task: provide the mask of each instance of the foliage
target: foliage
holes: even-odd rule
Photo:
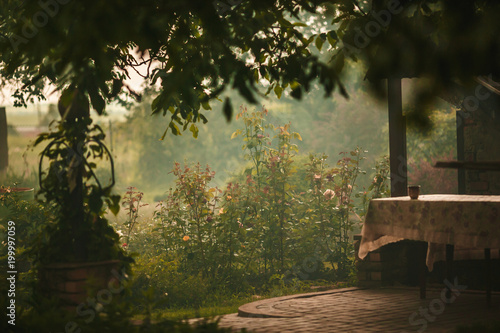
[[[352,243],[349,236],[355,225],[353,218],[356,214],[354,210],[354,191],[358,174],[362,172],[359,168],[359,163],[362,158],[362,151],[358,148],[348,154],[344,152],[340,153],[342,157],[337,163],[337,167],[329,168],[326,162],[327,157],[325,154],[317,156],[311,154],[307,166],[307,177],[310,183],[309,190],[300,197],[301,207],[301,228],[298,233],[305,235],[309,240],[309,257],[314,249],[313,261],[329,261],[332,275],[338,280],[346,279],[352,267]]]
[[[113,302],[107,305],[93,317],[88,317],[87,313],[83,316],[76,316],[72,313],[62,312],[49,303],[45,303],[41,311],[30,310],[28,311],[21,311],[16,319],[15,331],[28,332],[35,331],[42,332],[76,331],[85,333],[90,332],[115,331],[131,333],[148,332],[176,332],[180,333],[213,332],[230,332],[231,330],[227,328],[219,328],[217,320],[201,320],[195,324],[191,324],[187,322],[167,320],[163,319],[155,320],[155,318],[147,317],[141,321],[130,321],[133,317],[134,306],[132,302],[143,302],[148,306],[151,301],[143,297],[132,300],[124,300]],[[10,332],[13,327],[5,327],[5,332]],[[5,322],[1,325],[6,326]]]
[[[211,296],[215,292],[210,287],[210,282],[199,274],[188,271],[182,269],[182,263],[178,261],[169,258],[169,252],[165,251],[157,255],[153,256],[145,254],[136,260],[137,268],[135,272],[133,289],[136,297],[140,297],[142,292],[146,292],[150,289],[154,290],[152,298],[158,308],[187,307],[198,308],[204,304]]]
[[[8,267],[8,255],[7,228],[13,226],[15,231],[14,241],[15,253],[15,267],[18,273],[16,281],[16,303],[24,305],[30,304],[33,296],[33,285],[36,280],[36,272],[32,269],[32,264],[34,257],[33,245],[49,219],[53,218],[53,207],[41,205],[40,203],[26,200],[21,200],[17,194],[8,187],[1,187],[5,192],[0,192],[0,209],[7,209],[6,214],[0,215],[0,240],[2,244],[0,248],[0,268],[5,272],[13,270]],[[9,281],[3,278],[0,284],[1,296],[0,303],[6,306],[7,296],[9,288]],[[13,221],[13,225],[7,223]],[[21,309],[18,313],[22,313]]]
[[[163,253],[174,271],[203,281],[208,278],[212,287],[223,285],[233,291],[245,291],[245,283],[261,288],[265,285],[272,286],[276,276],[281,276],[282,283],[295,285],[294,279],[304,279],[303,269],[308,271],[307,278],[328,277],[336,281],[349,280],[352,274],[353,251],[350,236],[360,220],[355,204],[357,175],[364,173],[359,166],[364,151],[358,148],[349,153],[343,152],[335,168],[329,168],[326,162],[327,155],[310,155],[309,162],[304,166],[295,164],[298,148],[291,140],[301,138],[300,134],[291,131],[291,125],[273,126],[266,119],[267,110],[249,112],[244,107],[238,117],[245,127],[233,133],[232,138],[241,137],[244,143],[245,157],[250,163],[241,176],[236,177],[227,184],[224,191],[209,185],[215,174],[209,167],[203,168],[198,164],[192,166],[176,163],[172,172],[177,178],[176,185],[167,195],[166,199],[158,203],[155,218],[158,227],[152,230],[158,234],[154,253]],[[381,165],[376,168],[379,179],[370,188],[367,195],[374,197],[383,195],[387,189],[388,173]]]
[[[124,82],[131,72],[138,72],[153,84],[160,82],[161,92],[152,104],[153,112],[171,116],[167,127],[176,135],[189,128],[196,137],[198,123],[207,120],[202,110],[210,109],[210,102],[222,97],[224,91],[232,87],[250,103],[255,103],[260,94],[259,83],[266,82],[267,94],[272,93],[279,97],[286,93],[299,100],[317,82],[329,97],[336,87],[344,95],[348,94],[339,80],[347,59],[362,59],[367,62],[368,77],[376,80],[382,77],[430,77],[429,83],[418,88],[417,100],[421,105],[453,85],[455,79],[466,85],[478,74],[498,76],[499,64],[491,59],[498,59],[497,38],[491,31],[497,31],[500,7],[492,1],[469,1],[458,6],[444,0],[401,1],[377,0],[360,3],[344,0],[328,3],[312,0],[293,0],[278,2],[239,2],[232,7],[221,1],[201,3],[195,1],[162,3],[155,0],[149,0],[144,3],[133,5],[118,1],[82,3],[78,1],[42,6],[36,2],[2,1],[0,32],[1,71],[4,83],[15,83],[17,88],[14,94],[20,106],[35,98],[44,98],[43,87],[50,82],[61,92],[70,85],[78,88],[99,114],[103,114],[106,101],[139,95]],[[226,99],[223,110],[227,118],[231,117],[231,101]],[[416,108],[412,115],[425,116],[426,109]]]
[[[375,172],[373,180],[369,186],[368,190],[358,194],[362,199],[362,211],[360,212],[360,216],[365,216],[367,211],[370,200],[377,198],[387,197],[390,196],[390,163],[389,156],[385,154],[380,160],[376,161],[374,170]]]
[[[125,227],[126,233],[124,237],[125,242],[122,246],[126,248],[130,245],[131,235],[138,222],[139,212],[141,207],[147,206],[149,204],[140,204],[144,193],[136,190],[138,189],[134,187],[128,187],[126,192],[122,199],[122,204],[127,212],[127,219],[123,225]]]
[[[446,155],[451,154],[451,158],[455,158],[456,152],[457,135],[456,124],[456,110],[448,105],[436,104],[437,109],[432,111],[429,116],[429,121],[434,125],[426,131],[410,127],[407,132],[407,152],[408,158],[417,161],[425,161],[430,162],[434,159]],[[408,171],[411,173],[411,169]]]
[[[0,191],[0,207],[5,208],[7,212],[4,216],[0,216],[0,222],[5,223],[10,220],[15,220],[18,227],[16,234],[19,238],[27,241],[32,241],[41,230],[41,228],[52,215],[51,213],[52,207],[41,205],[40,203],[23,200],[19,198],[18,192],[14,191],[14,187],[9,187],[1,186],[2,191]],[[0,227],[4,231],[5,231],[3,223]]]
[[[44,263],[55,262],[66,262],[87,260],[96,261],[114,258],[123,258],[122,252],[118,245],[118,236],[104,217],[106,206],[114,213],[118,211],[120,197],[111,193],[112,183],[104,188],[95,176],[96,160],[106,158],[107,150],[101,143],[105,135],[99,126],[91,126],[91,120],[81,120],[76,122],[60,122],[58,131],[40,135],[33,145],[37,146],[44,141],[51,141],[42,153],[40,164],[41,189],[37,195],[46,206],[53,208],[55,218],[45,225],[45,229],[38,242],[37,258]],[[44,156],[51,160],[48,169],[43,169]],[[81,204],[75,203],[75,193],[79,198]]]
[[[165,200],[159,203],[155,218],[158,224],[155,230],[159,231],[163,241],[165,251],[170,254],[170,260],[174,260],[179,263],[184,271],[195,275],[200,274],[203,279],[209,278],[212,285],[223,284],[237,289],[239,279],[234,279],[236,273],[241,267],[235,268],[240,261],[238,257],[242,250],[241,238],[242,234],[240,218],[235,216],[239,212],[230,210],[231,202],[237,199],[236,194],[237,189],[232,189],[230,184],[225,191],[208,186],[215,174],[209,167],[203,168],[198,164],[191,167],[187,166],[182,167],[177,162],[172,172],[177,177],[176,188],[170,192]],[[225,204],[220,204],[224,197]]]
[[[233,87],[249,102],[256,103],[257,83],[260,79],[269,82],[278,96],[287,88],[298,99],[314,79],[318,80],[329,96],[339,82],[335,70],[312,54],[308,47],[314,38],[307,38],[300,31],[301,23],[295,23],[301,12],[314,13],[320,2],[308,0],[294,0],[281,3],[265,2],[243,2],[231,9],[221,10],[211,2],[159,3],[153,0],[139,6],[113,1],[104,5],[98,2],[85,3],[69,2],[50,9],[53,14],[41,27],[33,17],[44,9],[36,4],[5,1],[2,12],[0,48],[3,74],[7,80],[19,80],[26,85],[15,92],[19,104],[24,104],[26,100],[41,95],[41,87],[49,81],[62,91],[66,86],[75,85],[86,96],[90,97],[93,108],[100,114],[104,111],[105,101],[117,98],[121,92],[127,91],[131,95],[136,94],[124,83],[129,71],[136,71],[139,66],[147,67],[143,75],[154,83],[161,81],[161,92],[152,105],[154,113],[171,114],[170,128],[175,135],[189,127],[196,134],[196,123],[207,120],[199,108],[210,109],[208,102],[217,98],[226,88]],[[29,36],[23,33],[25,25],[37,32]],[[230,101],[225,102],[226,117],[231,117]],[[104,34],[98,33],[89,39],[89,31],[108,31]],[[102,22],[96,28],[95,22]]]
[[[431,132],[420,131],[416,129],[412,128],[408,131],[408,141],[407,145],[408,155],[408,173],[409,183],[421,185],[421,194],[444,193],[448,193],[452,194],[457,193],[457,171],[435,168],[433,166],[437,161],[456,160],[456,111],[452,108],[448,107],[441,110],[432,112],[429,119],[434,125]]]
[[[330,11],[333,21],[340,24],[336,32],[339,37],[339,48],[334,57],[339,62],[348,57],[365,60],[369,67],[367,77],[378,84],[379,93],[384,89],[379,78],[396,77],[427,77],[415,89],[412,104],[416,107],[407,114],[410,122],[422,125],[429,125],[428,107],[433,98],[448,94],[450,88],[457,84],[471,88],[475,86],[474,78],[479,75],[488,76],[489,82],[500,74],[498,62],[490,59],[498,59],[498,40],[489,32],[498,28],[497,18],[500,10],[500,6],[496,3],[486,1],[465,1],[458,4],[446,0],[403,1],[397,2],[390,0],[364,2],[360,7],[343,3],[338,4],[340,11],[336,11],[337,6],[333,5]]]
[[[450,153],[442,156],[437,156],[430,161],[409,159],[408,162],[408,169],[412,171],[409,175],[409,181],[413,184],[420,185],[421,187],[420,194],[458,194],[457,174],[457,170],[449,170],[441,168],[435,168],[434,166],[437,161],[446,161],[453,160],[453,152]]]
[[[26,244],[32,244],[53,215],[53,207],[41,205],[40,203],[19,200],[15,194],[7,189],[6,193],[0,196],[1,204],[11,209],[8,215],[0,217],[0,228],[2,229],[10,218],[16,222],[16,239],[20,241],[16,246],[16,268],[18,272],[16,280],[16,331],[26,331],[53,332],[64,331],[69,323],[76,325],[84,332],[92,332],[106,330],[129,332],[213,332],[226,332],[226,329],[217,328],[217,323],[213,321],[201,322],[196,325],[162,319],[156,320],[147,309],[165,309],[165,302],[147,293],[131,293],[135,287],[127,288],[122,295],[103,307],[93,309],[99,314],[91,319],[86,311],[84,316],[73,313],[64,312],[46,297],[40,298],[34,289],[37,279],[36,272],[31,265],[34,255],[26,248]],[[191,305],[196,307],[196,298],[200,305],[210,298],[211,291],[194,276],[181,275],[159,256],[145,268],[152,277],[147,283],[156,287],[153,295],[158,295],[158,291],[162,291],[163,283],[168,282],[167,290],[169,295],[167,306]],[[0,303],[6,306],[9,284],[9,280],[3,279],[0,285]],[[10,270],[7,266],[7,246],[2,246],[0,253],[0,268],[6,271]],[[141,274],[145,271],[139,270],[135,278],[136,287],[146,277]],[[142,314],[145,318],[142,324],[132,324],[131,320]],[[4,320],[1,325],[2,331],[10,332],[13,327]],[[142,257],[138,264],[144,264]],[[167,296],[161,294],[165,300]]]

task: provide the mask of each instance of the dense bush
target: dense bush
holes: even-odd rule
[[[341,152],[336,166],[328,167],[326,154],[311,154],[306,158],[298,156],[297,140],[301,141],[301,136],[291,130],[291,124],[273,126],[266,121],[267,110],[249,112],[244,108],[237,117],[245,126],[233,133],[232,138],[242,138],[246,158],[249,162],[242,172],[233,176],[223,189],[210,186],[215,173],[209,166],[175,164],[171,173],[176,177],[175,185],[157,205],[153,220],[139,232],[127,233],[128,246],[140,252],[135,282],[137,290],[145,290],[150,287],[156,288],[157,301],[169,306],[200,306],[215,295],[245,293],[285,288],[302,280],[325,279],[332,281],[348,281],[352,278],[354,256],[351,236],[354,230],[359,230],[368,199],[388,195],[388,163],[386,157],[376,165],[374,181],[366,191],[359,191],[356,184],[359,174],[366,174],[358,167],[365,154],[359,147],[350,152]],[[129,190],[128,197],[138,197]],[[129,202],[129,221],[132,207]]]

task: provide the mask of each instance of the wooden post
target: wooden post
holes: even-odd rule
[[[8,157],[8,131],[7,126],[6,111],[5,107],[1,107],[0,110],[0,175],[5,173],[9,164]]]
[[[457,141],[457,161],[465,161],[465,144],[464,133],[465,111],[461,110],[456,112]],[[466,178],[465,169],[459,167],[458,172],[458,194],[466,194],[466,187],[465,182]]]
[[[391,187],[391,197],[407,196],[407,166],[406,143],[406,121],[402,111],[402,103],[401,78],[388,78],[388,100],[389,124],[390,165]]]

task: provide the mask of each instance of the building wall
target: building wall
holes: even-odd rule
[[[483,161],[500,161],[500,112],[487,112],[481,109],[476,110],[463,113],[464,155],[466,161],[482,162]],[[467,170],[465,173],[465,193],[470,194],[500,195],[500,171]]]

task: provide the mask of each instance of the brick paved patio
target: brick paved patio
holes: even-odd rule
[[[251,332],[418,332],[453,332],[457,325],[486,321],[500,320],[500,295],[494,293],[492,307],[487,307],[485,294],[458,290],[449,298],[450,304],[445,304],[446,296],[441,289],[428,289],[426,300],[420,300],[417,288],[400,288],[392,287],[375,289],[348,288],[316,293],[297,295],[268,299],[246,304],[240,308],[240,314],[225,315],[220,318],[220,326],[237,329],[246,328]]]

